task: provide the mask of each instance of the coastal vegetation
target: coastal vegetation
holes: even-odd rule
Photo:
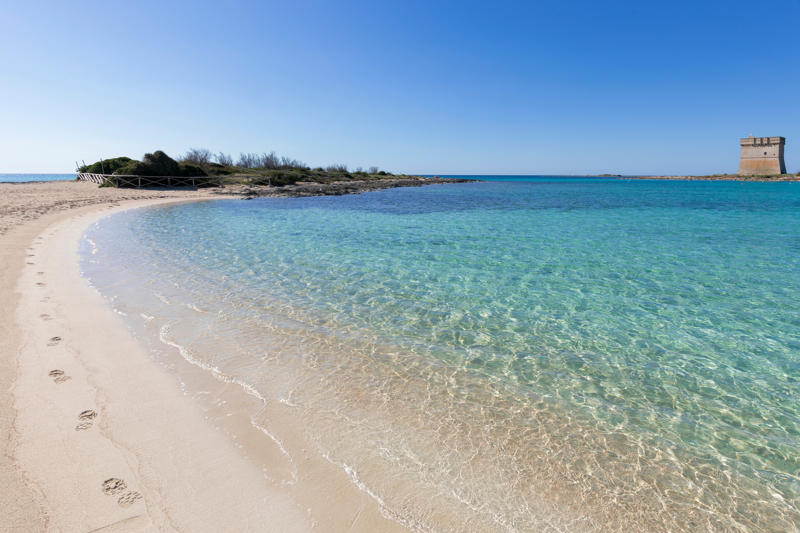
[[[89,165],[83,165],[78,168],[79,172],[99,174],[113,174],[134,160],[125,156],[101,160]]]
[[[206,176],[207,174],[201,167],[184,161],[178,162],[159,149],[152,153],[146,153],[140,161],[125,157],[120,157],[99,161],[92,164],[79,167],[79,172],[119,175],[154,176],[175,176],[179,177]]]
[[[375,165],[365,169],[361,167],[351,170],[344,164],[334,164],[312,168],[299,160],[283,156],[278,156],[275,152],[253,153],[241,153],[235,161],[231,155],[220,152],[215,153],[207,149],[192,148],[176,160],[160,150],[145,154],[141,161],[126,157],[115,157],[79,167],[78,172],[121,176],[128,175],[156,177],[161,176],[184,177],[217,176],[222,184],[237,184],[283,186],[302,182],[325,183],[348,181],[371,181],[392,178],[403,178],[408,176],[395,174],[382,170]]]

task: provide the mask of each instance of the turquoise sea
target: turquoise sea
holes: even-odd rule
[[[5,182],[17,183],[22,182],[54,181],[59,180],[74,180],[77,175],[76,173],[62,174],[46,174],[24,173],[20,174],[8,173],[0,173],[0,183]]]
[[[317,453],[339,465],[395,519],[423,531],[797,531],[800,519],[800,183],[691,182],[552,177],[487,177],[485,182],[383,190],[354,196],[214,201],[132,210],[105,218],[88,230],[81,249],[84,274],[151,346],[179,346],[185,358],[258,393],[265,403],[290,409],[299,426],[313,437]],[[280,438],[280,431],[265,417],[258,422]]]

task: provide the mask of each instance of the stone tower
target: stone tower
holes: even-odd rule
[[[785,137],[755,137],[740,138],[741,152],[741,157],[738,175],[762,175],[785,174],[786,170],[784,159],[784,153]]]

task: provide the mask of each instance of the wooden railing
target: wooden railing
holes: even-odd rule
[[[190,177],[176,176],[149,176],[127,175],[112,175],[89,173],[79,173],[77,179],[81,181],[87,181],[101,185],[105,184],[117,187],[141,188],[146,187],[190,187],[213,186],[222,186],[222,176],[194,176]]]
[[[99,184],[103,184],[105,181],[105,175],[101,174],[87,173],[79,173],[77,179],[83,181],[87,181]]]

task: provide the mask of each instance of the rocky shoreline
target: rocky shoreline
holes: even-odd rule
[[[363,192],[402,187],[415,187],[451,183],[465,183],[478,181],[471,179],[449,178],[404,177],[402,178],[388,178],[377,180],[365,180],[339,181],[328,183],[306,182],[299,182],[295,184],[281,186],[241,185],[227,185],[223,188],[207,189],[212,194],[239,196],[248,199],[260,197],[297,197],[320,196],[336,196],[350,194],[358,194]]]

